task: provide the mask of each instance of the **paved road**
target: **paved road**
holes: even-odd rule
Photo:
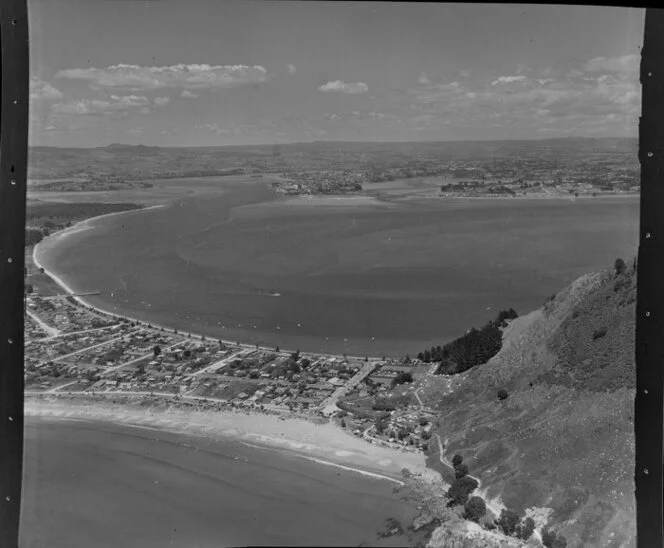
[[[215,370],[226,365],[232,360],[246,355],[256,350],[255,349],[244,349],[235,353],[204,368],[200,370],[193,373],[189,374],[190,377],[194,377],[199,376],[208,372],[208,371]]]
[[[114,372],[127,366],[150,357],[154,356],[154,351],[144,354],[127,362],[122,363],[116,366],[112,366],[104,370],[104,371],[101,375],[102,377]],[[162,349],[162,351],[169,350],[174,347],[180,345],[184,341],[179,341]]]
[[[102,342],[95,345],[84,348],[68,354],[51,359],[46,360],[43,363],[50,361],[56,362],[87,351],[93,349],[118,341],[123,339],[124,336],[132,334],[135,330],[126,333],[120,336]]]
[[[67,336],[74,335],[78,335],[95,332],[106,330],[111,330],[112,326],[105,326],[107,327],[93,328],[84,330],[69,332],[63,332],[61,331],[56,334],[44,338],[38,339],[41,341],[52,340],[56,338],[63,338]]]
[[[336,403],[340,398],[346,394],[373,371],[375,367],[375,363],[368,362],[357,373],[342,386],[340,387],[321,403],[318,408],[322,410],[325,413],[330,413],[339,409],[336,407]]]

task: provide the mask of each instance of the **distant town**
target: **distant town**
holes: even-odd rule
[[[168,149],[155,147],[114,144],[107,147],[88,149],[67,149],[67,155],[57,148],[37,147],[33,149],[29,177],[30,191],[82,191],[145,190],[153,187],[151,180],[202,177],[244,176],[269,180],[276,192],[288,195],[367,194],[389,197],[396,181],[408,186],[430,187],[425,197],[519,197],[591,196],[639,192],[640,168],[636,153],[636,138],[583,139],[571,138],[532,141],[440,142],[383,143],[321,142],[276,145]]]

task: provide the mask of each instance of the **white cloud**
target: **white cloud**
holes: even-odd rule
[[[170,102],[170,98],[168,97],[155,97],[154,100],[154,104],[158,106],[164,106]]]
[[[163,66],[144,66],[120,64],[102,68],[69,69],[56,72],[56,78],[86,82],[94,89],[116,88],[130,90],[153,90],[169,88],[192,89],[222,89],[264,82],[268,80],[267,70],[263,67],[258,65],[251,66],[241,65],[221,65],[213,66],[205,64],[198,64]]]
[[[190,91],[185,89],[181,93],[181,97],[184,98],[197,98],[200,96],[199,95]]]
[[[528,79],[522,75],[516,76],[502,76],[491,82],[491,85],[494,86],[501,84],[506,84],[518,82],[524,82]]]
[[[575,78],[580,77],[578,76],[583,76],[583,72],[580,71],[575,69],[572,69],[567,72],[566,76],[568,79]]]
[[[317,88],[321,91],[330,92],[338,92],[350,94],[358,94],[367,92],[368,88],[367,84],[362,82],[352,83],[345,83],[339,80],[331,81]]]
[[[541,86],[545,85],[554,81],[552,78],[544,78],[542,79],[538,79],[537,81]]]
[[[419,77],[418,79],[418,83],[420,84],[427,85],[431,83],[431,82],[426,73],[424,72],[422,72]]]
[[[630,54],[618,57],[597,57],[592,59],[585,63],[583,68],[587,71],[592,72],[634,72],[638,71],[640,58],[638,54]]]
[[[134,108],[143,107],[149,104],[149,100],[145,97],[136,95],[122,96],[111,95],[109,99],[86,99],[74,100],[64,103],[57,103],[52,105],[52,112],[59,114],[82,115],[93,115],[108,114],[113,112],[124,111]]]
[[[60,99],[64,96],[60,91],[51,85],[50,83],[33,76],[30,80],[30,100],[51,100]]]
[[[296,72],[296,66],[292,64],[288,64],[288,72],[291,74],[295,74]]]

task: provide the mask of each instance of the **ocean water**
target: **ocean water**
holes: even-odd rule
[[[88,230],[72,235],[56,245],[44,242],[41,260],[78,290],[98,290],[102,293],[89,301],[108,310],[183,329],[196,330],[210,336],[303,350],[379,356],[413,354],[430,345],[444,343],[495,316],[499,309],[514,307],[520,314],[531,311],[579,275],[612,265],[617,256],[629,261],[636,253],[638,222],[638,198],[604,198],[569,200],[461,200],[410,202],[387,206],[364,200],[360,206],[306,206],[306,201],[281,199],[263,185],[254,183],[225,184],[223,194],[207,186],[205,192],[181,197],[165,208],[99,219]]]
[[[107,423],[30,417],[26,420],[24,481],[20,548],[221,548],[229,546],[348,546],[369,545],[398,546],[404,544],[404,537],[395,537],[378,541],[377,533],[385,529],[385,519],[393,517],[407,527],[417,513],[414,507],[393,494],[394,483],[310,462],[284,452],[247,446],[234,441],[218,441],[155,430]]]

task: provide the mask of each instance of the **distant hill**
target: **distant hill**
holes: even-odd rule
[[[617,277],[612,269],[584,276],[562,291],[540,309],[512,321],[505,331],[502,350],[486,364],[478,366],[456,377],[453,393],[434,403],[440,415],[440,425],[436,431],[446,443],[445,455],[461,454],[471,473],[482,480],[481,495],[522,515],[527,511],[548,518],[548,524],[568,539],[568,547],[593,546],[616,547],[635,546],[633,400],[635,393],[635,370],[634,355],[636,282],[634,269],[629,266],[627,272]],[[497,397],[498,389],[505,389],[510,396],[501,402]]]
[[[534,164],[545,161],[564,167],[572,162],[618,162],[624,164],[637,164],[637,138],[614,138],[598,139],[564,138],[526,141],[392,142],[339,142],[323,141],[279,145],[277,154],[273,145],[202,147],[158,147],[115,143],[105,147],[83,148],[30,147],[29,152],[29,179],[36,180],[73,179],[102,180],[112,177],[124,180],[139,180],[169,177],[188,177],[225,174],[228,170],[241,169],[247,173],[279,172],[292,170],[333,169],[363,170],[370,166],[380,168],[437,166],[442,162],[484,159],[529,162]]]

